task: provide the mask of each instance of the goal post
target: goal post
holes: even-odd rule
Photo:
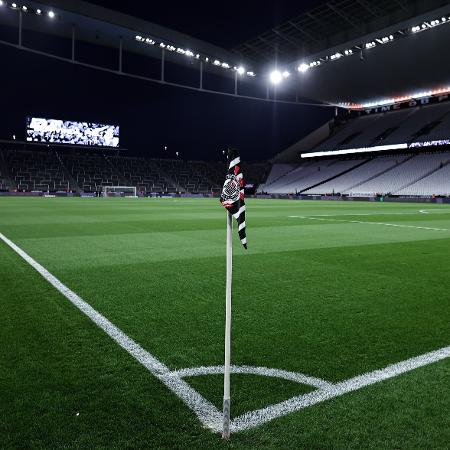
[[[103,197],[127,197],[136,198],[137,196],[137,190],[135,186],[103,186]]]

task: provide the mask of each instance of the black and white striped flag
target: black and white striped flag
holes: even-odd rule
[[[240,165],[240,159],[239,152],[235,149],[229,149],[227,158],[228,164],[228,171],[224,184],[220,200],[222,204],[235,219],[237,220],[238,226],[239,237],[244,248],[247,249],[245,214],[246,207],[244,197],[244,180]]]

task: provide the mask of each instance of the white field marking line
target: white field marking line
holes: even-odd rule
[[[382,369],[360,375],[350,379],[334,384],[329,387],[306,394],[294,397],[283,402],[261,409],[246,413],[236,418],[232,421],[231,428],[233,432],[241,431],[258,426],[274,419],[339,396],[388,379],[393,378],[416,369],[439,361],[450,357],[450,346],[421,355],[386,367]]]
[[[204,426],[209,428],[214,431],[221,431],[222,413],[211,403],[207,400],[180,377],[173,376],[169,368],[144,349],[122,331],[75,293],[68,288],[60,281],[9,239],[0,232],[0,239],[19,255],[41,275],[46,280],[72,303],[76,307],[89,318],[118,344],[132,356],[182,400],[190,409],[192,409]]]
[[[279,378],[315,387],[321,389],[329,388],[333,384],[321,379],[305,375],[300,373],[287,371],[278,369],[273,369],[265,367],[241,366],[232,365],[230,369],[231,373],[236,374],[249,374],[256,375]],[[181,369],[172,372],[173,375],[181,378],[193,376],[210,375],[223,375],[224,371],[224,366],[200,366],[200,367]]]
[[[371,225],[378,225],[394,227],[405,228],[409,228],[425,230],[438,231],[450,231],[450,229],[437,228],[431,227],[427,227],[408,225],[396,224],[380,222],[375,222],[361,221],[351,220],[335,219],[319,217],[303,216],[295,216],[295,218],[299,218],[311,220],[324,221],[340,222],[349,223],[366,224]],[[290,216],[288,217],[294,218],[294,216]]]
[[[418,212],[385,212],[381,213],[354,213],[332,214],[318,214],[311,216],[301,216],[295,215],[287,216],[290,218],[319,217],[329,217],[352,216],[367,216],[400,215],[416,215]],[[450,211],[438,210],[420,210],[419,213],[426,214],[450,214]]]

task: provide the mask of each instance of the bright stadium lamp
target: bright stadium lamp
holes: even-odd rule
[[[298,66],[298,71],[302,73],[304,73],[309,69],[309,65],[305,63],[303,63]]]
[[[285,70],[282,75],[284,78],[288,78],[290,76],[290,72],[286,70]]]
[[[282,75],[279,70],[275,70],[271,72],[270,77],[271,82],[276,85],[280,83],[282,80]]]
[[[53,11],[49,11],[48,14],[48,15],[52,20],[55,16],[55,13]]]
[[[22,10],[25,12],[27,12],[28,9],[27,6],[23,5],[25,6],[22,6]]]
[[[42,10],[41,9],[37,9],[36,12],[37,15],[41,15],[42,14]]]
[[[13,8],[17,8],[17,4],[16,3],[12,3],[11,6]]]
[[[240,65],[237,69],[237,71],[239,75],[243,75],[245,72],[245,68],[241,66]]]
[[[4,5],[4,1],[2,0],[0,0],[0,6],[3,6]]]

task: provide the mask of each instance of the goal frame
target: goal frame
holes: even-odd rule
[[[137,190],[136,186],[103,186],[102,193],[103,197],[106,198],[108,197],[108,193],[111,192],[116,192],[121,190],[122,189],[132,190],[133,194],[134,195],[126,195],[124,192],[124,197],[129,198],[137,198]]]

